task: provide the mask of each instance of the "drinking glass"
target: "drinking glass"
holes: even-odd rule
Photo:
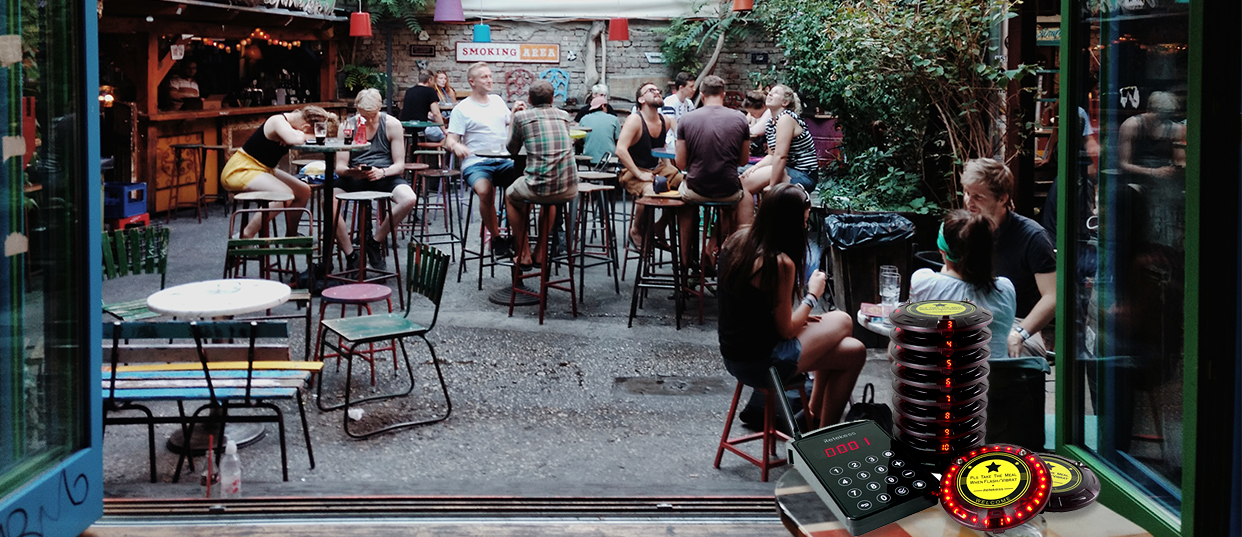
[[[883,309],[885,318],[895,309],[899,301],[901,276],[896,267],[891,265],[883,265],[879,275],[879,293],[881,297],[881,305]]]
[[[316,139],[317,144],[324,145],[327,134],[327,126],[326,122],[314,122],[314,131]]]

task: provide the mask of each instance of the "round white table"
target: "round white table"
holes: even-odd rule
[[[149,296],[147,300],[148,308],[159,313],[182,319],[205,319],[222,318],[265,310],[281,305],[289,299],[291,290],[288,285],[275,281],[252,279],[220,279],[185,284],[165,289]],[[240,423],[230,426],[230,438],[234,439],[239,447],[247,446],[263,438],[265,434],[265,425]],[[205,453],[208,448],[208,437],[214,434],[215,427],[205,426],[196,430],[187,449],[192,454]],[[187,447],[181,431],[175,431],[167,441],[168,448],[177,454],[186,451]]]
[[[159,313],[182,319],[202,319],[219,318],[265,310],[286,303],[292,291],[288,285],[274,281],[251,279],[223,279],[191,283],[164,289],[148,297],[147,302],[148,308]]]

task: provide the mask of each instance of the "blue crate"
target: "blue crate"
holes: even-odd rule
[[[147,212],[147,185],[143,183],[104,183],[104,216],[108,219],[120,219],[130,217]]]

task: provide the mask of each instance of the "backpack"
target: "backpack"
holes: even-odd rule
[[[862,396],[857,404],[852,401],[843,421],[870,420],[878,424],[883,430],[892,435],[894,423],[892,410],[886,403],[874,403],[875,387],[869,382],[864,388]]]

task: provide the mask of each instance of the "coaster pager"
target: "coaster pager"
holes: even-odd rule
[[[912,451],[880,428],[874,421],[864,420],[837,424],[802,435],[792,417],[792,411],[784,397],[777,397],[793,434],[789,447],[789,460],[851,535],[859,535],[889,524],[937,504],[938,481],[934,475],[915,464]],[[769,374],[774,389],[781,393],[783,384],[776,369],[771,367]]]

